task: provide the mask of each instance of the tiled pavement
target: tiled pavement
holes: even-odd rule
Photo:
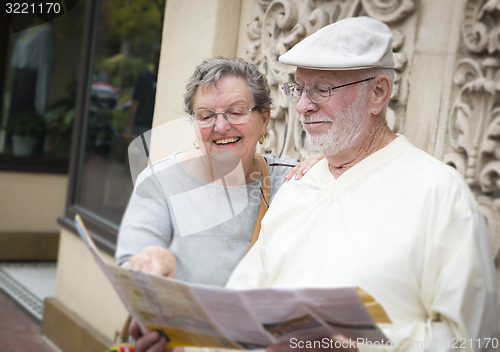
[[[47,297],[55,296],[56,262],[0,262],[0,352],[58,352],[59,350],[42,335],[40,324],[43,312],[43,300]]]
[[[0,352],[59,352],[59,350],[46,339],[41,333],[40,325],[15,303],[0,289]]]

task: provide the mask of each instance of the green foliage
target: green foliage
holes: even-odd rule
[[[127,111],[116,109],[115,110],[114,108],[111,119],[110,124],[115,130],[119,131],[123,131],[125,128],[127,116]]]
[[[157,33],[161,33],[164,8],[165,4],[165,0],[107,0],[102,2],[102,10],[103,14],[107,19],[109,34],[119,42],[128,41],[134,44],[138,44],[146,38],[156,37]]]
[[[9,121],[8,126],[8,132],[12,135],[34,138],[40,138],[45,134],[46,126],[45,120],[34,111],[21,111],[12,115]]]
[[[100,118],[108,122],[110,127],[117,131],[123,131],[125,128],[127,115],[127,111],[119,109],[104,109],[99,111]]]
[[[67,89],[68,95],[50,105],[46,112],[44,113],[43,118],[46,123],[47,134],[58,135],[69,133],[72,127],[75,115],[76,97],[76,82],[72,82]]]
[[[136,77],[140,75],[147,67],[147,63],[138,58],[125,56],[121,54],[118,54],[111,57],[103,59],[98,63],[98,68],[104,70],[111,79],[111,83],[119,87],[123,90],[134,87]]]
[[[94,71],[105,71],[110,83],[120,88],[120,94],[132,92],[137,77],[151,65],[153,48],[160,43],[163,22],[165,0],[105,0],[100,3],[102,23],[98,28],[99,44],[97,52],[102,56],[97,56]]]

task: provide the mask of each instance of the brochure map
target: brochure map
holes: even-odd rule
[[[285,289],[270,288],[246,290],[234,290],[220,287],[188,283],[119,267],[105,263],[84,226],[81,218],[77,215],[75,221],[76,228],[98,264],[113,286],[127,309],[140,326],[143,332],[156,330],[166,337],[167,341],[166,347],[185,346],[196,346],[241,349],[252,349],[263,348],[276,342],[289,341],[293,338],[300,340],[308,340],[339,335],[349,339],[362,339],[373,342],[389,340],[374,322],[387,322],[385,312],[368,311],[364,304],[371,304],[365,299],[364,303],[355,287],[339,288],[319,288]]]

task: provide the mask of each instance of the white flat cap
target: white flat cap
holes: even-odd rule
[[[392,44],[393,36],[388,26],[382,22],[368,17],[357,17],[347,18],[326,26],[299,42],[286,53],[279,57],[279,61],[284,64],[311,69],[326,70],[349,70],[375,67],[384,68],[394,68],[394,62],[392,50]]]

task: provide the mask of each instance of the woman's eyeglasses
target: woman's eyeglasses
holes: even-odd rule
[[[216,112],[210,109],[198,109],[193,111],[191,115],[195,120],[199,127],[208,127],[212,126],[215,122],[218,114],[222,114],[228,123],[233,124],[242,124],[248,121],[250,117],[251,113],[258,109],[258,105],[250,109],[245,106],[232,106],[227,108],[221,112]]]

